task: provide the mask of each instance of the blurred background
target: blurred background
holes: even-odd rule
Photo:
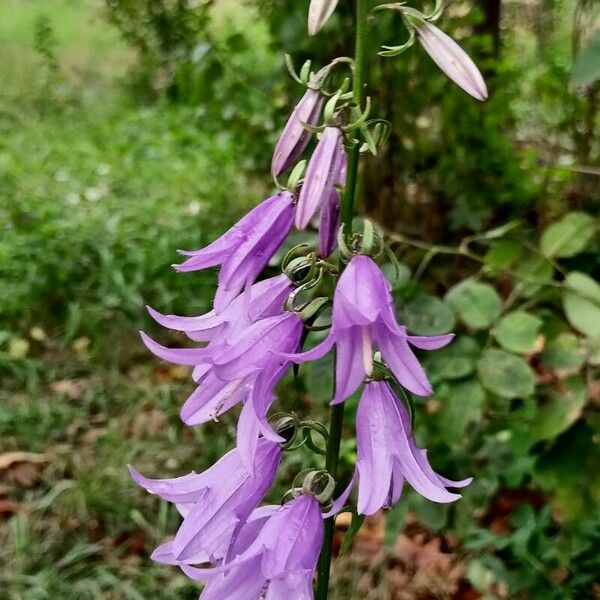
[[[177,248],[197,248],[217,236],[273,188],[268,173],[273,144],[301,90],[286,73],[283,55],[289,52],[297,65],[311,57],[317,67],[352,49],[352,2],[343,0],[323,34],[309,40],[304,29],[308,2],[295,0],[0,0],[0,597],[8,599],[195,599],[199,590],[174,568],[152,565],[147,556],[177,525],[176,513],[132,485],[124,464],[133,463],[148,476],[170,476],[204,468],[233,445],[235,414],[195,430],[183,427],[177,413],[192,388],[187,369],[159,363],[144,350],[136,333],[141,327],[165,343],[178,343],[150,322],[144,304],[166,313],[198,314],[210,308],[216,273],[174,274]],[[381,221],[399,259],[394,291],[401,317],[414,333],[457,332],[457,340],[447,349],[423,358],[436,394],[418,404],[416,432],[438,471],[450,477],[476,477],[461,501],[449,507],[424,501],[407,490],[398,507],[367,521],[352,541],[346,514],[339,519],[331,599],[395,600],[541,598],[558,600],[600,598],[600,307],[598,221],[600,190],[600,3],[596,0],[452,0],[440,25],[466,48],[480,66],[490,87],[490,100],[481,106],[448,82],[418,45],[396,59],[380,59],[373,43],[369,73],[375,112],[394,126],[385,153],[366,163],[359,211]],[[281,385],[281,406],[325,418],[331,384],[327,359],[305,368]],[[406,35],[398,19],[386,14],[372,24],[373,38],[388,46],[401,43]],[[271,500],[277,501],[310,456],[288,457]],[[343,444],[344,475],[348,476],[354,457],[350,419]]]

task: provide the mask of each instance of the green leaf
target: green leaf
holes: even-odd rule
[[[563,306],[567,317],[572,326],[579,331],[587,336],[594,337],[600,336],[600,287],[597,282],[584,273],[576,272],[572,272],[566,278],[564,283],[563,298]]]
[[[576,335],[568,332],[563,332],[553,339],[548,341],[541,355],[541,359],[544,366],[553,369],[570,369],[579,368],[584,362],[585,358],[583,350],[581,347],[579,339]]]
[[[408,511],[408,502],[400,502],[385,512],[385,530],[384,539],[386,547],[390,549],[394,547],[398,537],[404,529],[407,511]]]
[[[413,492],[409,497],[408,503],[410,508],[415,512],[419,521],[429,528],[435,531],[439,531],[447,525],[449,513],[449,505],[445,504],[432,502],[425,498]]]
[[[523,259],[516,267],[514,271],[516,283],[521,289],[522,296],[529,298],[534,295],[545,284],[551,281],[554,273],[554,268],[550,262],[545,258],[535,254],[531,254]]]
[[[597,223],[595,219],[589,215],[583,212],[570,212],[558,221],[546,228],[542,235],[540,243],[540,248],[543,255],[547,257],[558,257],[562,258],[571,257],[583,251],[595,233]]]
[[[580,376],[573,376],[561,382],[558,388],[550,392],[546,401],[539,409],[536,419],[532,426],[532,435],[538,439],[549,439],[554,438],[567,429],[579,418],[586,401],[586,384]]]
[[[455,319],[451,308],[437,297],[431,295],[423,294],[418,296],[405,305],[402,312],[404,323],[410,332],[419,335],[433,335],[446,333],[452,330],[455,324]]]
[[[587,362],[591,365],[596,366],[600,366],[600,336],[598,337],[592,337],[587,340],[587,352],[586,350],[587,358]]]
[[[360,529],[364,521],[364,515],[359,515],[354,507],[352,509],[352,515],[350,527],[343,537],[340,554],[345,554],[350,548],[352,542],[354,538]]]
[[[597,475],[600,458],[600,447],[596,440],[597,434],[581,419],[567,431],[544,453],[539,456],[532,474],[536,486],[552,493],[553,502],[568,519],[583,514],[593,516],[600,504],[600,480]]]
[[[472,338],[465,336],[460,336],[448,346],[426,356],[425,361],[426,372],[433,383],[443,380],[453,380],[465,377],[473,373],[476,367],[476,362],[481,350],[479,344]]]
[[[523,398],[531,395],[535,388],[535,378],[534,373],[528,364],[521,358],[501,349],[492,348],[484,351],[477,365],[480,382],[486,389],[499,396],[506,399]]]
[[[439,425],[439,433],[443,441],[449,445],[464,443],[464,436],[469,424],[481,421],[483,408],[486,398],[485,391],[479,382],[473,379],[465,381],[442,385],[436,395],[442,402],[440,409],[436,413],[436,420]]]
[[[499,315],[501,310],[501,299],[494,288],[489,284],[478,282],[472,279],[467,279],[450,289],[446,295],[446,300],[452,307],[459,318],[472,329],[484,329],[489,327]]]
[[[501,271],[510,268],[518,258],[523,247],[517,242],[509,240],[502,240],[493,244],[487,252],[484,257],[486,268],[492,271]]]
[[[394,290],[402,288],[408,283],[411,277],[411,271],[407,266],[397,260],[393,254],[389,254],[390,258],[394,257],[390,262],[383,264],[381,269],[384,275],[391,285]]]
[[[322,402],[330,400],[332,396],[333,382],[333,357],[330,353],[330,355],[308,364],[307,373],[307,385],[310,392],[318,401]]]
[[[517,353],[527,353],[534,350],[535,345],[539,330],[542,324],[541,319],[522,311],[515,311],[504,315],[493,332],[499,343],[504,349]]]
[[[592,84],[600,78],[600,30],[597,30],[592,36],[589,44],[580,51],[574,62],[571,73],[571,81],[573,85],[584,87]]]

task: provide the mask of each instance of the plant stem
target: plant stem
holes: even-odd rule
[[[355,65],[353,77],[353,99],[357,106],[361,106],[364,99],[364,93],[366,69],[367,47],[367,18],[368,0],[356,0],[355,50],[354,59]],[[354,212],[356,190],[358,177],[359,155],[359,145],[357,144],[350,153],[347,170],[347,181],[341,205],[341,219],[348,233],[351,229]]]
[[[355,49],[355,66],[353,78],[353,99],[357,106],[361,106],[364,98],[364,94],[367,48],[367,20],[368,0],[356,0]],[[347,232],[351,231],[354,212],[358,176],[359,156],[359,145],[357,144],[350,153],[348,162],[346,186],[341,204],[341,220]],[[339,460],[339,455],[344,415],[344,402],[331,407],[329,434],[326,452],[326,469],[336,479]],[[318,567],[318,576],[315,600],[327,600],[328,594],[330,570],[334,532],[334,516],[325,521],[324,540]],[[334,369],[334,386],[335,384],[335,367]]]

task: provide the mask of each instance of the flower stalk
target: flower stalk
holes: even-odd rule
[[[368,0],[356,0],[355,9],[355,43],[353,89],[353,101],[357,106],[361,106],[365,96],[364,91],[366,80],[368,36]],[[359,172],[360,147],[356,145],[349,153],[347,167],[346,184],[340,207],[340,214],[341,222],[347,232],[351,232],[356,200],[356,194]],[[315,600],[327,600],[332,556],[335,520],[333,516],[325,520],[323,545],[318,565],[318,576]],[[344,403],[331,405],[329,435],[326,451],[326,468],[333,478],[337,477],[340,447],[344,418]],[[336,377],[334,372],[334,383]]]

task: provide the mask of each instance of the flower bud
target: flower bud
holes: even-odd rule
[[[480,72],[474,63],[464,50],[451,38],[437,27],[428,22],[424,21],[417,28],[418,39],[424,49],[443,72],[456,84],[473,97],[481,101],[486,100],[488,96],[486,85]]]
[[[298,420],[293,414],[281,414],[272,420],[271,423],[272,429],[286,441],[281,445],[285,449],[292,444],[296,436],[298,424]]]
[[[311,36],[319,32],[334,11],[338,3],[338,0],[311,0],[308,17],[308,31]]]
[[[302,493],[308,495],[312,495],[322,504],[326,504],[330,502],[335,488],[335,480],[327,471],[321,470],[316,470],[308,473],[304,479],[302,487]]]

